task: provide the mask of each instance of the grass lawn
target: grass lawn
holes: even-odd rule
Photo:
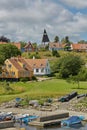
[[[51,79],[53,80],[49,80],[40,82],[24,82],[26,83],[22,82],[12,83],[11,82],[10,87],[13,88],[13,91],[8,91],[4,90],[2,86],[0,88],[0,102],[8,101],[15,98],[16,97],[22,97],[22,98],[24,97],[32,99],[44,98],[46,97],[50,98],[48,97],[53,97],[57,98],[61,96],[69,93],[73,91],[77,91],[79,93],[87,93],[87,82],[80,82],[80,87],[78,90],[78,85],[76,84],[72,84],[68,83],[64,80],[58,79]]]

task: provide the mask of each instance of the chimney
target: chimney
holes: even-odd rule
[[[35,58],[35,56],[33,56],[33,61]]]

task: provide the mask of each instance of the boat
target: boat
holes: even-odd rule
[[[22,122],[26,124],[28,124],[28,122],[32,121],[38,118],[39,117],[35,115],[23,114],[15,117],[16,122]]]
[[[77,92],[73,92],[71,93],[66,95],[62,97],[57,101],[61,102],[67,102],[78,95],[78,93]]]
[[[81,124],[81,121],[84,120],[84,116],[72,116],[68,118],[69,119],[63,120],[61,122],[61,126],[65,127],[64,126],[70,127],[77,124]]]
[[[6,112],[8,113],[3,112],[1,113],[0,114],[0,121],[7,121],[12,119],[13,117],[13,113],[11,112]]]

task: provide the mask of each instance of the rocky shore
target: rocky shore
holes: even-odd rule
[[[5,112],[13,112],[15,114],[28,114],[32,115],[45,116],[50,115],[57,114],[65,112],[69,112],[70,117],[72,115],[81,115],[85,116],[86,120],[87,118],[87,108],[82,105],[81,105],[78,107],[76,107],[76,103],[77,105],[82,99],[83,98],[79,99],[75,98],[71,100],[72,101],[62,103],[57,101],[55,98],[55,101],[52,103],[50,103],[46,104],[45,102],[44,106],[36,106],[38,107],[34,106],[30,106],[30,104],[28,107],[24,107],[20,106],[19,107],[15,107],[15,102],[14,100],[7,103],[5,103],[1,104],[0,108],[0,112],[4,111]],[[10,129],[12,128],[8,129],[4,129],[7,130],[17,130],[17,127],[16,129],[14,128]]]

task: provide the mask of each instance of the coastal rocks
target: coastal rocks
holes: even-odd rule
[[[39,105],[39,104],[38,100],[30,100],[29,103],[29,105],[36,107],[40,106]]]

